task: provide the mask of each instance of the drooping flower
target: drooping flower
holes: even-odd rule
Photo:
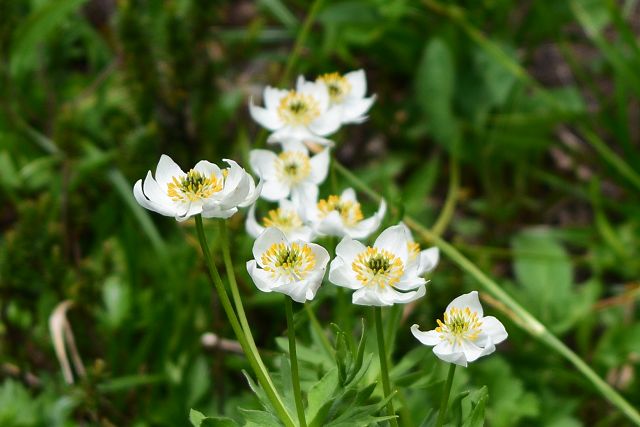
[[[419,326],[415,323],[411,328],[411,332],[422,344],[433,347],[434,354],[443,361],[463,366],[495,351],[495,345],[505,340],[508,335],[502,323],[493,316],[483,317],[483,309],[479,301],[477,290],[455,298],[446,308],[443,321],[437,320],[438,326],[433,330],[424,332],[419,330]]]
[[[181,222],[192,216],[200,214],[207,218],[227,218],[236,213],[239,207],[245,207],[253,204],[260,194],[262,183],[256,186],[252,177],[233,160],[223,160],[230,166],[222,170],[215,164],[202,160],[186,173],[167,155],[162,155],[156,169],[155,178],[149,170],[144,180],[139,180],[135,183],[133,191],[135,197],[139,204],[148,209],[166,216],[171,216]]]
[[[400,224],[405,230],[409,238],[408,249],[409,247],[409,254],[408,269],[415,268],[417,276],[422,276],[436,267],[439,261],[439,250],[437,247],[433,247],[423,250],[421,250],[419,243],[415,242],[412,234],[409,228],[402,221]]]
[[[293,202],[287,199],[283,199],[279,201],[279,207],[268,211],[267,215],[262,218],[262,225],[256,220],[255,211],[255,205],[251,206],[246,218],[246,228],[249,235],[256,239],[267,227],[274,227],[280,230],[284,233],[288,240],[293,241],[298,240],[310,242],[315,238],[315,234],[311,227],[307,224],[301,212],[301,208]]]
[[[378,210],[374,215],[366,219],[364,219],[360,204],[357,200],[355,192],[352,188],[348,188],[343,191],[341,195],[331,195],[325,199],[319,200],[317,204],[305,204],[305,214],[311,222],[316,232],[320,235],[326,235],[342,237],[347,236],[356,239],[362,239],[367,237],[373,233],[380,225],[386,211],[386,204],[384,200],[381,200]]]
[[[366,96],[367,84],[364,70],[361,69],[341,75],[337,72],[324,74],[317,77],[316,82],[324,83],[327,87],[329,94],[331,106],[340,108],[340,115],[342,124],[355,123],[361,123],[367,119],[366,114],[375,100],[375,95],[367,98]]]
[[[254,260],[247,261],[247,270],[258,289],[264,292],[279,292],[290,296],[294,301],[302,303],[313,299],[322,282],[329,259],[329,254],[321,245],[299,241],[290,241],[283,232],[276,228],[270,227],[265,230],[256,240],[253,247]]]
[[[416,269],[408,269],[409,253],[408,247],[409,239],[403,227],[398,225],[387,228],[379,235],[373,246],[367,246],[349,237],[345,237],[336,248],[336,256],[331,263],[329,275],[329,280],[336,285],[355,290],[352,296],[352,302],[357,305],[380,306],[387,306],[399,303],[408,303],[424,296],[426,292],[425,279],[417,276]]]
[[[260,149],[250,150],[250,163],[254,171],[264,182],[261,198],[271,201],[277,201],[289,197],[298,202],[303,199],[309,201],[311,197],[317,195],[318,187],[326,178],[329,165],[329,149],[325,149],[311,157],[306,147],[300,143],[288,143],[280,154],[276,154],[272,151]]]
[[[250,113],[253,119],[264,127],[273,132],[268,138],[268,142],[273,143],[277,142],[284,143],[291,141],[313,141],[325,145],[329,145],[333,143],[324,137],[336,132],[341,124],[341,112],[339,108],[331,108],[329,93],[326,85],[322,83],[306,82],[303,78],[299,78],[297,83],[296,90],[284,90],[267,86],[262,94],[265,107],[259,107],[250,102]]]

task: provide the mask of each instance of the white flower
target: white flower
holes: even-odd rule
[[[254,171],[265,183],[260,197],[270,201],[276,201],[290,197],[297,202],[302,199],[306,199],[317,194],[317,188],[326,178],[329,165],[329,150],[325,149],[311,157],[303,144],[297,144],[289,143],[279,155],[267,150],[260,149],[250,150],[250,163]]]
[[[372,247],[366,247],[361,243],[348,237],[344,238],[336,248],[336,256],[331,263],[329,275],[329,280],[336,285],[349,288],[355,290],[352,297],[352,302],[359,305],[382,306],[388,306],[397,303],[407,303],[415,300],[425,295],[425,279],[417,276],[415,269],[406,269],[409,258],[408,243],[410,242],[403,226],[396,225],[388,228],[381,233]]]
[[[156,169],[155,178],[149,170],[144,181],[139,180],[135,183],[133,191],[135,197],[139,204],[148,209],[166,216],[172,216],[179,221],[183,221],[192,216],[200,214],[204,217],[228,218],[237,212],[238,207],[245,207],[253,204],[260,194],[262,182],[257,188],[252,177],[234,161],[225,159],[230,166],[222,170],[215,164],[202,160],[186,173],[168,156],[162,155]]]
[[[414,324],[411,328],[412,333],[423,345],[434,346],[434,354],[441,360],[463,366],[495,351],[495,345],[505,340],[508,335],[502,323],[493,316],[483,317],[483,309],[479,301],[477,290],[456,298],[447,306],[444,316],[444,321],[437,320],[438,328],[425,332],[420,331],[418,325]]]
[[[309,242],[315,238],[315,234],[311,227],[305,223],[300,207],[290,200],[283,199],[279,201],[279,207],[268,211],[267,215],[262,220],[262,225],[257,222],[255,215],[255,205],[251,206],[246,219],[246,228],[249,235],[256,239],[267,227],[273,227],[277,228],[283,232],[289,241],[299,240]]]
[[[341,113],[341,120],[342,124],[355,123],[361,123],[367,119],[366,114],[375,100],[375,95],[368,98],[365,97],[367,86],[365,72],[361,69],[342,75],[336,72],[323,74],[316,79],[316,82],[324,83],[327,87],[329,94],[331,105],[340,109]]]
[[[304,141],[308,140],[331,146],[332,142],[324,137],[336,132],[341,124],[341,112],[339,108],[330,108],[330,99],[327,87],[322,83],[307,82],[302,78],[298,78],[296,90],[283,90],[268,86],[264,89],[263,96],[265,107],[259,107],[250,102],[250,113],[253,119],[264,127],[273,132],[268,138],[268,142]]]
[[[436,267],[439,261],[439,249],[436,247],[432,247],[421,251],[420,245],[414,241],[411,231],[402,221],[400,224],[405,230],[409,238],[408,249],[409,247],[409,257],[408,268],[415,268],[417,276],[422,276]]]
[[[312,243],[307,243],[300,241],[289,241],[283,232],[275,228],[269,227],[256,240],[253,247],[253,254],[255,259],[247,262],[247,270],[257,287],[264,292],[279,292],[290,296],[294,301],[302,303],[313,299],[322,282],[329,259],[329,254],[322,246]]]
[[[305,215],[312,223],[316,232],[320,235],[329,235],[341,237],[348,236],[355,239],[362,239],[367,237],[373,233],[380,225],[386,211],[386,203],[381,200],[378,210],[374,215],[366,219],[363,216],[360,203],[356,199],[355,191],[351,188],[346,188],[341,195],[331,195],[325,199],[320,200],[317,204],[305,203]]]

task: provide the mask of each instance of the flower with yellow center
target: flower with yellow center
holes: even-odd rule
[[[239,207],[245,207],[253,204],[259,195],[262,187],[262,182],[257,188],[252,177],[233,160],[224,160],[230,166],[222,171],[217,165],[206,161],[200,161],[186,173],[168,156],[162,155],[156,169],[155,177],[149,172],[144,180],[138,180],[134,186],[133,193],[139,204],[148,209],[166,216],[173,216],[179,221],[183,221],[192,216],[200,214],[204,217],[228,218],[237,212]]]
[[[271,143],[287,143],[291,141],[309,141],[331,146],[332,142],[325,137],[337,131],[341,124],[341,109],[331,107],[329,92],[326,85],[322,83],[307,82],[300,76],[295,90],[283,90],[267,86],[264,90],[263,95],[264,107],[257,106],[250,102],[250,113],[253,119],[261,125],[272,132],[267,141]]]
[[[269,227],[256,240],[253,247],[254,259],[247,262],[247,270],[258,289],[264,292],[279,292],[290,296],[294,301],[302,303],[313,299],[322,282],[329,259],[329,254],[322,246],[312,243],[288,240],[284,233],[277,228]]]
[[[325,149],[311,157],[306,147],[302,143],[296,144],[290,143],[285,150],[278,154],[268,150],[259,149],[251,150],[250,155],[250,163],[253,169],[264,181],[264,187],[261,195],[265,200],[276,201],[289,197],[297,202],[301,200],[311,200],[318,190],[318,186],[326,179],[329,165],[329,150]]]
[[[327,88],[332,107],[340,109],[340,119],[342,124],[357,123],[361,123],[367,119],[366,114],[371,107],[375,100],[375,95],[367,98],[366,95],[367,84],[365,74],[363,70],[358,70],[341,75],[335,72],[323,74],[316,78],[316,82],[324,84]]]
[[[502,323],[493,316],[483,317],[483,309],[479,301],[477,290],[455,298],[447,307],[442,321],[437,319],[438,326],[434,329],[424,332],[419,330],[419,326],[414,324],[411,328],[411,332],[422,344],[434,347],[434,354],[439,358],[447,362],[463,366],[495,351],[495,345],[505,340],[508,335]]]
[[[352,296],[352,302],[359,305],[378,306],[387,306],[399,303],[408,303],[424,296],[426,291],[425,285],[426,281],[415,274],[415,269],[406,269],[409,256],[408,247],[408,238],[403,227],[398,225],[387,228],[379,235],[373,246],[368,247],[349,237],[345,237],[336,248],[336,256],[331,263],[329,275],[329,280],[335,285],[348,288],[355,291]]]
[[[255,205],[251,207],[248,213],[246,221],[246,227],[247,231],[253,238],[257,238],[266,228],[271,227],[277,228],[283,232],[289,241],[299,240],[309,242],[315,238],[315,234],[303,217],[301,208],[290,200],[284,199],[279,201],[279,205],[277,209],[269,210],[260,223],[256,220]]]
[[[339,195],[331,195],[325,199],[321,199],[315,206],[310,204],[305,205],[306,211],[306,215],[312,223],[316,232],[320,235],[329,235],[341,237],[348,236],[355,239],[362,239],[367,237],[373,233],[379,226],[386,212],[386,203],[382,200],[376,213],[371,217],[364,219],[360,204],[357,200],[355,192],[352,188],[348,188]]]

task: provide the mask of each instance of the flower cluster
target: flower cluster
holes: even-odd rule
[[[252,177],[233,160],[224,160],[228,165],[223,169],[203,159],[186,173],[167,155],[161,157],[153,176],[150,170],[145,179],[136,181],[133,192],[136,200],[145,208],[182,221],[196,215],[208,218],[228,218],[244,207],[250,207],[245,223],[248,234],[254,238],[253,259],[246,263],[247,271],[260,291],[282,293],[301,303],[314,299],[324,279],[330,261],[328,280],[335,285],[353,290],[352,302],[357,305],[388,306],[413,302],[427,294],[425,274],[434,269],[439,262],[439,253],[436,247],[422,250],[405,224],[400,223],[384,229],[370,246],[362,242],[374,234],[382,224],[386,211],[386,202],[381,200],[376,212],[366,218],[354,189],[346,188],[339,194],[321,195],[321,187],[328,175],[334,142],[327,138],[343,125],[364,122],[376,96],[366,96],[367,84],[363,69],[342,75],[335,73],[324,74],[310,82],[299,76],[294,90],[266,87],[263,92],[263,107],[250,102],[249,109],[254,120],[271,132],[266,142],[277,145],[278,150],[254,149],[248,154],[251,167],[260,180],[257,186]],[[434,354],[447,362],[464,365],[494,351],[495,345],[508,337],[502,325],[495,317],[484,317],[476,291],[457,298],[447,307],[444,318],[433,331],[421,332],[415,324],[410,330],[421,343],[434,347]],[[313,241],[326,235],[342,239],[336,247],[333,261],[326,249]],[[261,216],[256,215],[258,198],[278,205]]]

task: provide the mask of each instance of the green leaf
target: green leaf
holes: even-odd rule
[[[338,386],[338,372],[336,367],[325,374],[323,378],[312,386],[309,391],[307,397],[308,403],[307,412],[307,419],[311,420],[310,425],[321,425],[322,419],[319,419],[325,415],[325,414],[320,413],[321,410],[332,397]]]
[[[485,415],[485,411],[486,403],[488,399],[488,390],[486,386],[484,386],[472,396],[472,404],[473,408],[471,412],[465,420],[464,419],[463,427],[481,427],[484,425]]]
[[[281,426],[281,424],[275,416],[270,413],[263,411],[253,410],[249,410],[240,408],[240,412],[241,412],[246,421],[245,427],[260,427]]]
[[[232,419],[225,417],[207,417],[202,413],[196,410],[190,409],[189,419],[191,423],[194,427],[238,427],[238,424]]]

